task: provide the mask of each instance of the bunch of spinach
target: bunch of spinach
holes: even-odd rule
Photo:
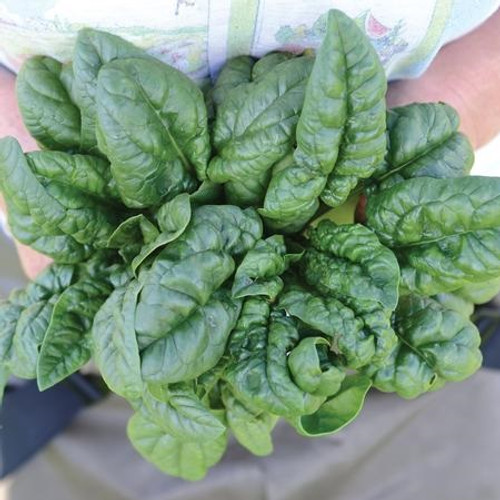
[[[272,53],[257,61],[248,56],[230,60],[206,95],[185,76],[116,36],[90,29],[79,31],[71,64],[40,56],[26,61],[17,78],[17,94],[24,122],[42,150],[25,154],[13,137],[0,140],[0,178],[13,234],[20,241],[53,258],[55,262],[23,290],[14,291],[0,307],[0,363],[3,385],[10,374],[37,379],[41,390],[51,387],[93,359],[110,390],[128,400],[135,411],[128,428],[129,439],[142,455],[166,473],[192,480],[201,478],[224,454],[229,432],[255,455],[272,452],[271,432],[280,416],[306,436],[322,436],[338,431],[357,417],[370,386],[411,398],[472,375],[481,365],[479,333],[469,319],[474,303],[485,301],[500,290],[500,178],[467,177],[474,158],[470,144],[460,132],[457,113],[445,104],[415,104],[386,111],[386,78],[376,53],[356,24],[338,10],[328,13],[325,39],[315,56]],[[363,206],[361,221],[355,224],[352,206]]]

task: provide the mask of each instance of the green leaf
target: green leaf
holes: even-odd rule
[[[132,271],[137,275],[138,268],[155,252],[167,244],[173,241],[183,233],[187,226],[191,218],[191,207],[190,196],[184,193],[177,196],[172,200],[162,205],[155,216],[161,232],[151,241],[144,239],[146,245],[142,247],[141,252],[132,260]]]
[[[344,202],[359,179],[369,177],[383,160],[386,145],[385,132],[385,93],[386,85],[384,71],[372,46],[353,21],[340,11],[331,10],[327,19],[327,32],[317,55],[306,89],[303,108],[297,125],[295,163],[273,174],[264,201],[264,208],[259,212],[269,220],[272,228],[286,232],[295,232],[301,229],[314,215],[319,205],[318,199],[320,195],[325,203],[336,206]]]
[[[214,228],[222,240],[223,249],[235,257],[245,253],[252,248],[255,244],[262,236],[263,229],[261,220],[257,213],[253,208],[249,208],[242,210],[238,207],[227,205],[204,205],[196,208],[193,214],[193,224],[208,224]]]
[[[270,52],[264,56],[260,59],[256,61],[252,68],[252,80],[255,81],[265,77],[268,73],[274,70],[277,66],[286,61],[295,57],[293,54],[288,52]]]
[[[458,131],[459,123],[459,117],[456,111],[448,105],[443,103],[414,103],[409,105],[389,110],[387,120],[388,138],[389,146],[386,158],[387,166],[382,178],[395,173],[405,179],[424,176],[439,178],[450,178],[467,176],[472,167],[474,159],[473,150],[467,138]]]
[[[16,92],[20,111],[27,129],[43,148],[65,151],[80,150],[81,146],[80,113],[79,109],[71,100],[70,96],[61,79],[62,64],[48,56],[36,56],[27,60],[20,69],[16,81]]]
[[[46,390],[82,367],[91,357],[91,337],[90,333],[95,315],[111,291],[110,287],[104,280],[89,276],[69,287],[58,298],[54,305],[50,321],[41,345],[37,366],[37,379],[40,390]]]
[[[309,235],[311,246],[306,252],[304,259],[304,272],[307,282],[319,290],[323,294],[361,302],[365,301],[376,302],[386,309],[394,310],[398,300],[399,268],[395,255],[380,243],[376,235],[369,229],[358,224],[336,226],[332,221],[324,220],[310,230]]]
[[[194,210],[191,222],[181,236],[161,250],[149,268],[140,270],[139,277],[142,287],[136,310],[135,327],[140,348],[144,349],[155,341],[165,336],[172,330],[188,319],[195,310],[202,306],[206,305],[212,295],[234,272],[235,264],[231,256],[246,252],[261,237],[263,225],[253,209],[242,210],[231,206],[213,206],[205,205]]]
[[[121,59],[130,57],[141,58],[151,57],[144,52],[130,43],[117,36],[90,28],[79,29],[73,55],[73,65],[75,77],[73,86],[74,100],[80,108],[82,123],[82,140],[89,148],[97,145],[95,132],[96,122],[96,97],[97,79],[99,71],[104,64],[116,59]]]
[[[297,128],[297,150],[295,156],[299,165],[303,165],[327,175],[335,169],[337,175],[356,175],[360,177],[368,177],[383,159],[385,152],[385,101],[386,81],[383,68],[374,49],[366,37],[353,20],[340,11],[332,10],[328,13],[326,35],[318,52],[307,87],[303,110]]]
[[[322,337],[307,337],[300,341],[298,345],[289,353],[288,360],[288,366],[297,386],[308,393],[320,396],[330,396],[337,393],[345,376],[345,372],[334,364],[330,359],[329,352],[330,342]]]
[[[383,391],[396,392],[402,397],[410,399],[430,390],[436,385],[440,386],[447,381],[460,381],[472,375],[481,365],[482,358],[479,346],[481,341],[479,331],[463,314],[444,307],[433,299],[412,295],[401,297],[395,316],[395,329],[399,340],[393,351],[382,366],[367,371],[373,378],[375,388]]]
[[[384,71],[373,48],[356,24],[340,11],[330,10],[327,20],[327,32],[317,55],[306,89],[303,108],[297,125],[295,163],[273,174],[264,201],[264,208],[259,212],[269,220],[271,228],[285,232],[297,232],[314,216],[319,205],[319,197],[332,207],[342,204],[360,179],[369,178],[383,159],[386,147],[385,128],[385,97],[386,83]]]
[[[2,332],[0,336],[0,366],[4,367],[8,365],[12,356],[13,341],[16,329],[16,326],[23,308],[8,301],[2,301],[0,304],[0,332]]]
[[[226,384],[222,393],[224,405],[226,409],[226,417],[228,425],[239,443],[255,455],[260,456],[265,456],[271,454],[273,450],[273,446],[271,433],[278,420],[278,417],[262,411],[253,408],[251,409],[235,398]]]
[[[314,437],[328,435],[338,432],[354,420],[359,414],[363,406],[365,397],[372,384],[371,380],[367,377],[362,375],[351,375],[345,378],[339,391],[334,396],[330,398],[314,413],[310,415],[305,415],[292,421],[292,423],[298,432],[303,435],[309,437]]]
[[[474,304],[461,296],[457,294],[453,293],[441,293],[431,297],[436,301],[441,304],[444,308],[448,309],[453,310],[463,315],[469,319],[474,311]]]
[[[475,283],[471,283],[453,292],[455,294],[467,301],[469,301],[475,304],[482,304],[490,301],[500,293],[500,276],[492,279]]]
[[[415,178],[401,182],[388,189],[369,197],[366,208],[367,224],[376,232],[382,243],[393,249],[397,256],[401,267],[402,285],[404,289],[426,295],[452,291],[472,283],[497,278],[500,274],[500,178],[465,177],[452,179]]]
[[[30,152],[26,156],[31,171],[40,178],[50,179],[70,188],[75,188],[91,197],[103,202],[112,204],[119,203],[120,199],[109,169],[109,164],[106,160],[90,155],[81,155],[52,151]]]
[[[267,295],[272,302],[276,298],[283,288],[283,281],[280,277],[288,267],[291,262],[298,261],[303,253],[291,254],[287,254],[287,249],[283,237],[279,235],[274,235],[264,240],[259,240],[253,248],[247,253],[238,267],[235,275],[232,290],[233,297],[238,298],[255,295]]]
[[[294,163],[273,175],[270,181],[266,194],[263,208],[259,209],[259,213],[265,218],[267,223],[275,230],[287,233],[299,232],[314,215],[319,207],[319,202],[318,198],[326,186],[326,177],[321,175],[314,171],[302,168]]]
[[[120,249],[120,254],[124,257],[127,262],[135,258],[144,246],[152,243],[160,234],[158,228],[143,214],[138,214],[128,218],[119,225],[110,236],[106,244],[106,248],[113,248]]]
[[[60,296],[55,295],[49,299],[33,303],[24,309],[19,317],[16,328],[12,346],[13,348],[10,364],[10,368],[14,375],[20,378],[29,379],[37,378],[37,365],[39,357],[39,350],[48,329],[55,304]]]
[[[161,427],[140,413],[135,413],[130,420],[127,429],[128,436],[133,445],[140,454],[164,473],[193,481],[202,479],[206,474],[209,468],[216,464],[221,458],[227,446],[227,438],[225,434],[213,440],[187,441],[174,437],[163,431]]]
[[[36,378],[36,368],[39,355],[39,348],[43,341],[50,321],[54,305],[63,291],[77,278],[76,266],[52,264],[38,275],[34,281],[28,284],[24,290],[15,291],[10,294],[9,300],[0,310],[0,322],[3,326],[3,334],[0,346],[0,360],[5,362],[16,376],[29,379]]]
[[[187,441],[209,440],[218,438],[225,433],[226,429],[222,422],[204,405],[196,395],[191,387],[186,384],[177,384],[167,387],[153,387],[149,386],[150,390],[145,392],[143,396],[144,405],[142,411],[146,417],[153,421],[166,432],[174,437]]]
[[[97,105],[99,147],[111,160],[111,170],[124,203],[128,206],[138,208],[158,205],[182,192],[195,190],[195,172],[201,181],[207,176],[205,172],[210,152],[206,109],[201,91],[184,75],[175,69],[155,60],[131,58],[113,61],[104,65],[98,74]]]
[[[135,321],[135,305],[141,288],[139,282],[133,281],[129,286],[116,288],[96,313],[91,333],[93,349],[93,358],[104,380],[110,389],[117,394],[129,400],[133,401],[141,398],[144,390],[141,375],[139,351],[134,327]]]
[[[216,107],[222,104],[231,90],[242,84],[250,82],[252,75],[252,68],[255,61],[249,56],[238,56],[227,61],[221,70],[212,89],[211,97]]]
[[[181,324],[169,331],[165,330],[165,335],[146,347],[141,354],[142,366],[141,364],[142,376],[145,381],[164,384],[191,380],[201,375],[215,366],[224,353],[228,338],[236,323],[240,310],[239,302],[231,300],[230,295],[221,290],[214,293],[206,304],[196,309]]]
[[[370,362],[375,363],[385,358],[391,351],[396,341],[395,335],[390,322],[390,313],[385,312],[378,307],[368,307],[364,304],[345,302],[333,297],[323,297],[318,294],[299,287],[292,287],[280,295],[279,307],[285,309],[287,313],[299,319],[308,326],[330,337],[333,341],[333,350],[343,357],[347,366],[356,369],[366,365]]]
[[[302,414],[313,413],[325,399],[302,391],[291,377],[287,363],[287,353],[298,343],[299,335],[293,320],[277,314],[271,314],[269,306],[264,299],[251,297],[244,304],[242,312],[230,340],[228,347],[231,361],[224,376],[237,399],[253,408],[280,416],[291,417]]]
[[[84,260],[91,254],[91,248],[76,241],[59,227],[59,223],[65,218],[65,211],[63,206],[50,195],[32,172],[19,145],[15,139],[7,137],[0,140],[0,170],[1,188],[7,205],[9,226],[17,240],[61,262],[73,263]]]
[[[211,160],[208,171],[210,179],[216,182],[229,182],[225,188],[230,203],[246,206],[257,205],[262,201],[269,176],[268,172],[274,164],[289,153],[295,141],[295,129],[304,98],[305,87],[313,62],[309,56],[287,60],[276,66],[264,76],[260,77],[257,82],[239,86],[229,93],[217,109],[213,142],[218,154]]]

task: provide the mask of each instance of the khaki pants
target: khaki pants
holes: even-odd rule
[[[233,442],[221,463],[213,469],[202,482],[191,483],[165,476],[140,458],[125,438],[125,426],[131,411],[122,400],[112,397],[82,412],[67,431],[54,440],[46,449],[0,486],[0,500],[25,500],[265,500],[500,500],[500,372],[483,369],[468,381],[458,384],[451,384],[442,390],[409,402],[390,395],[374,392],[370,394],[363,412],[356,422],[338,434],[327,438],[309,439],[298,437],[284,422],[275,429],[275,454],[263,459],[252,456]]]

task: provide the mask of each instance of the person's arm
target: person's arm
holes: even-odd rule
[[[447,45],[441,49],[433,62],[422,77],[412,80],[402,80],[389,84],[388,103],[390,107],[416,102],[444,101],[457,109],[461,118],[461,129],[470,139],[475,149],[487,143],[500,132],[500,9],[493,16],[471,33]]]
[[[25,151],[29,151],[38,149],[37,144],[24,127],[16,102],[15,95],[15,75],[4,68],[0,65],[0,137],[11,136],[16,137]],[[26,274],[30,278],[34,278],[50,262],[49,258],[38,253],[26,246],[16,242],[21,263]],[[6,208],[2,197],[0,195],[0,209],[5,213]]]

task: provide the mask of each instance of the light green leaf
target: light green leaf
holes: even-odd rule
[[[308,337],[301,340],[297,346],[290,351],[288,358],[288,366],[297,386],[308,393],[320,396],[330,396],[337,393],[345,376],[345,372],[331,361],[329,353],[330,346],[330,342],[326,339],[322,337]]]
[[[134,327],[135,319],[135,306],[141,286],[138,282],[132,281],[130,285],[115,289],[97,312],[94,321],[91,333],[93,349],[93,358],[104,380],[110,389],[117,394],[132,401],[142,398],[144,388],[141,376],[139,351]]]
[[[141,411],[149,419],[153,421],[166,432],[174,437],[187,441],[199,441],[215,439],[224,434],[226,429],[222,422],[203,404],[188,384],[175,384],[168,387],[151,387],[144,393],[143,398],[144,405]]]
[[[224,434],[214,440],[188,441],[176,438],[165,432],[154,422],[139,413],[135,413],[130,420],[127,429],[128,436],[133,445],[140,454],[164,473],[193,481],[202,479],[206,474],[209,468],[216,464],[221,458],[227,446],[227,438]]]
[[[332,434],[341,430],[355,419],[359,414],[363,406],[365,397],[372,384],[371,380],[367,377],[360,375],[350,375],[345,378],[339,391],[325,402],[315,413],[297,418],[291,422],[299,433],[308,437],[314,437],[328,435]]]
[[[251,409],[236,399],[228,387],[224,386],[222,396],[226,410],[226,417],[228,425],[239,443],[255,455],[260,456],[265,456],[271,454],[273,450],[273,446],[271,433],[278,420],[278,417],[256,409]]]

